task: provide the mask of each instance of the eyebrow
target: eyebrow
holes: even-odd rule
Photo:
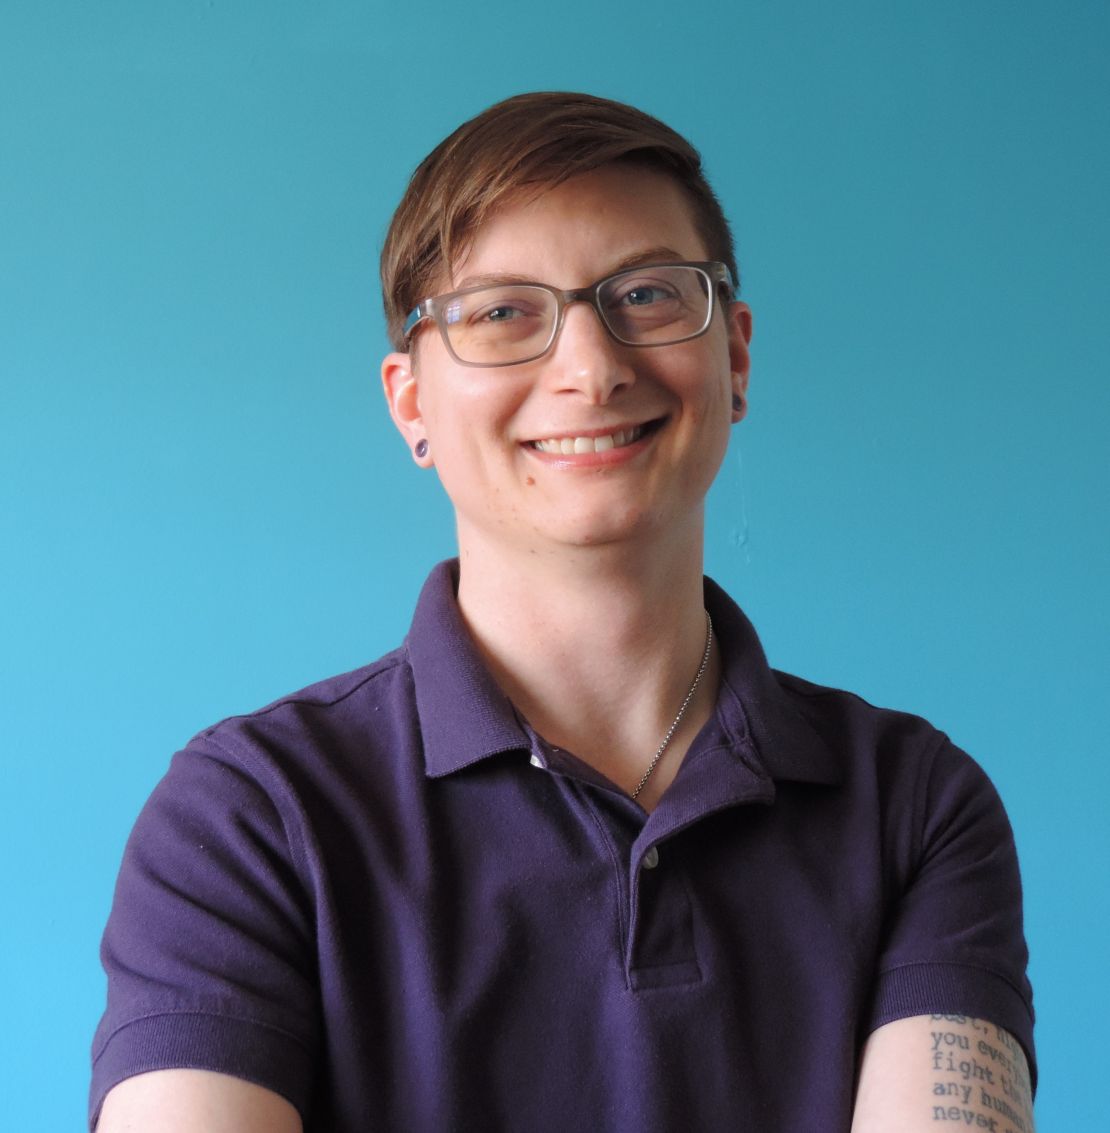
[[[604,279],[621,271],[643,265],[676,262],[684,262],[685,258],[673,249],[665,246],[655,246],[631,254],[614,262],[600,278]],[[542,282],[532,277],[511,273],[491,273],[463,277],[452,290],[457,291],[486,286],[538,284]]]

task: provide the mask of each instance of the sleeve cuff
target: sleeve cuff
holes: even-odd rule
[[[936,1014],[957,1014],[985,1020],[1009,1032],[1022,1047],[1028,1061],[1031,1087],[1036,1088],[1037,1070],[1033,1042],[1033,1011],[1024,997],[1008,979],[993,970],[970,963],[953,962],[902,964],[880,974],[867,1027],[868,1034],[889,1022],[912,1016]]]
[[[162,1069],[201,1069],[227,1074],[262,1086],[286,1098],[304,1118],[311,1089],[311,1054],[300,1040],[286,1032],[265,1023],[198,1012],[167,1012],[141,1017],[115,1030],[94,1057],[89,1106],[89,1129],[94,1129],[104,1098],[110,1089],[120,1082],[135,1075]]]

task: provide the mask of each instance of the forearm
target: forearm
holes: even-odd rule
[[[862,1061],[852,1133],[878,1133],[896,1128],[902,1133],[936,1133],[948,1127],[988,1130],[992,1133],[1035,1133],[1029,1076],[1025,1053],[1009,1033],[987,1021],[957,1015],[932,1015],[899,1020],[875,1031],[866,1045]]]
[[[107,1094],[95,1133],[139,1133],[146,1130],[157,1130],[161,1133],[193,1133],[199,1129],[209,1133],[301,1133],[302,1125],[299,1114],[286,1099],[255,1084],[222,1074],[199,1070],[177,1069],[145,1073],[122,1081]]]

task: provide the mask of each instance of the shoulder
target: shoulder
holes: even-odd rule
[[[395,733],[406,729],[414,717],[413,677],[403,645],[368,665],[319,681],[282,697],[254,711],[229,716],[205,728],[191,738],[176,760],[198,758],[213,760],[271,787],[280,779],[297,780],[310,770],[314,776],[326,767],[339,765],[356,754],[362,759],[377,750],[396,750]]]
[[[920,848],[944,824],[958,815],[967,824],[989,819],[985,827],[992,837],[1013,837],[998,793],[983,767],[944,732],[917,714],[874,705],[855,693],[822,686],[792,675],[775,671],[775,677],[798,711],[841,753],[851,780],[872,792],[898,835],[914,834]]]
[[[908,711],[875,705],[859,694],[838,688],[821,685],[793,674],[773,669],[772,676],[785,699],[816,728],[826,735],[837,740],[849,739],[855,743],[890,754],[900,751],[928,751],[947,743],[947,736],[924,718]]]
[[[355,724],[378,714],[395,703],[399,692],[403,699],[407,687],[411,689],[411,675],[404,646],[367,665],[317,682],[279,698],[256,710],[227,717],[198,732],[190,742],[232,748],[269,734],[279,735],[304,728],[314,722],[325,720]]]
[[[864,790],[872,783],[878,788],[919,789],[932,764],[945,751],[958,751],[945,735],[921,716],[872,704],[863,697],[840,688],[829,687],[771,667],[753,625],[726,593],[707,579],[706,594],[722,650],[722,696],[719,702],[726,724],[733,723],[736,735],[750,739],[773,778],[848,783]],[[958,758],[972,762],[961,752]]]
[[[881,794],[896,791],[934,797],[938,779],[959,781],[967,790],[993,793],[993,788],[981,765],[928,720],[911,712],[874,705],[857,693],[818,684],[789,673],[771,670],[784,699],[839,756],[847,776],[860,783],[872,783]]]
[[[236,839],[250,844],[238,851],[266,844],[290,859],[305,878],[315,874],[321,839],[352,811],[352,800],[360,799],[357,826],[368,828],[392,821],[392,800],[406,797],[406,785],[423,776],[423,759],[414,703],[412,676],[403,646],[370,664],[307,686],[252,712],[230,716],[200,731],[177,753],[149,799],[131,836],[132,851],[171,844],[212,846]]]

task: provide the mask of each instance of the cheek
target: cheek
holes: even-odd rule
[[[733,428],[733,395],[730,373],[716,371],[704,378],[703,395],[696,408],[697,428],[702,437],[704,460],[712,469],[711,476],[715,476],[726,454]]]
[[[513,407],[504,398],[492,396],[488,390],[453,391],[451,399],[429,401],[425,419],[430,452],[443,487],[454,501],[480,493],[497,493],[503,488],[506,464],[517,456],[511,425],[514,418]]]
[[[438,428],[478,433],[489,436],[506,431],[526,401],[529,391],[525,384],[495,370],[466,367],[453,372],[448,389],[437,391],[442,395],[436,398],[434,414]]]
[[[730,423],[732,410],[732,396],[731,375],[727,368],[722,368],[718,360],[715,358],[706,362],[690,375],[686,398],[690,413],[699,425],[713,427],[719,422]]]

